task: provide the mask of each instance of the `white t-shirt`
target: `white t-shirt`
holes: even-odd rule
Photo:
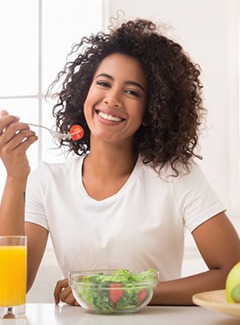
[[[47,229],[50,233],[58,262],[65,277],[69,271],[78,270],[125,268],[132,270],[144,270],[151,267],[159,271],[162,280],[170,280],[180,277],[184,246],[184,231],[185,227],[191,232],[203,222],[225,209],[210,186],[198,165],[194,165],[190,174],[179,177],[170,177],[167,181],[162,179],[149,165],[144,165],[139,158],[134,169],[128,180],[118,193],[101,201],[97,201],[89,196],[82,183],[82,167],[83,157],[78,157],[63,163],[51,164],[43,163],[29,176],[26,200],[26,221],[38,224]]]

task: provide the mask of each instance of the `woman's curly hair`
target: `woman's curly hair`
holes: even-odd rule
[[[74,61],[67,63],[63,71],[61,71],[52,86],[56,85],[63,76],[62,90],[57,94],[58,102],[53,108],[53,115],[55,116],[57,129],[63,132],[69,132],[70,127],[75,124],[81,125],[84,129],[85,133],[83,138],[77,141],[70,140],[60,140],[60,146],[69,146],[68,151],[80,155],[86,154],[90,149],[90,132],[83,113],[83,107],[95,72],[104,58],[113,53],[120,53],[136,58],[141,64],[148,84],[147,105],[143,124],[137,131],[134,138],[134,146],[144,163],[151,163],[154,168],[160,171],[165,165],[170,163],[176,175],[179,175],[178,161],[189,171],[193,157],[202,158],[195,152],[197,148],[201,121],[206,110],[202,106],[201,90],[202,86],[199,79],[200,69],[198,65],[194,64],[179,44],[159,33],[155,24],[149,20],[139,19],[125,23],[108,33],[101,32],[97,34],[82,38],[81,42],[73,46],[71,54],[76,54],[82,49]]]

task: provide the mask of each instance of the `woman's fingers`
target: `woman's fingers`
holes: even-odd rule
[[[0,136],[0,155],[2,159],[9,154],[10,155],[14,155],[14,153],[19,154],[25,154],[26,151],[31,144],[37,140],[37,138],[35,134],[35,132],[31,131],[27,125],[23,123],[14,123],[10,124],[7,130],[3,132]]]
[[[18,118],[8,114],[5,110],[1,112],[2,117],[0,119],[0,157],[4,164],[6,168],[8,175],[13,177],[22,178],[28,176],[30,169],[29,163],[27,157],[26,152],[30,145],[36,141],[37,141],[37,137],[33,131],[31,131],[28,125],[24,123],[18,122]]]
[[[54,296],[55,302],[57,305],[60,301],[60,295],[62,291],[68,284],[68,280],[66,279],[62,280],[59,280],[56,284],[54,291]]]
[[[0,115],[0,117],[2,117],[10,114],[5,110],[1,110]]]
[[[68,279],[62,279],[64,280],[59,280],[56,284],[54,291],[54,295],[55,303],[57,304],[61,301],[67,304],[72,305],[78,305],[72,293],[72,291],[69,285],[68,284]]]
[[[12,123],[17,122],[19,121],[19,117],[11,115],[10,116],[6,110],[2,110],[1,112],[0,121],[0,135],[2,134],[4,130],[6,130],[8,126]]]
[[[13,123],[8,126],[8,129],[3,132],[0,138],[1,144],[2,145],[7,145],[10,150],[13,150],[21,145],[26,140],[31,137],[35,136],[35,132],[31,131],[27,125],[23,123]]]

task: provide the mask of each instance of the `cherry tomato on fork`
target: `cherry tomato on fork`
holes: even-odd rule
[[[72,139],[72,140],[76,141],[81,139],[84,135],[84,129],[79,125],[73,125],[72,127],[71,125],[70,132],[71,133],[75,133],[77,134],[75,134],[71,137]],[[75,132],[79,132],[77,133]]]

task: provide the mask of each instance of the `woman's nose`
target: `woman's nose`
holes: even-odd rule
[[[108,93],[105,97],[104,99],[104,103],[111,107],[120,107],[121,105],[121,100],[119,95],[115,93],[111,92],[113,93]]]

